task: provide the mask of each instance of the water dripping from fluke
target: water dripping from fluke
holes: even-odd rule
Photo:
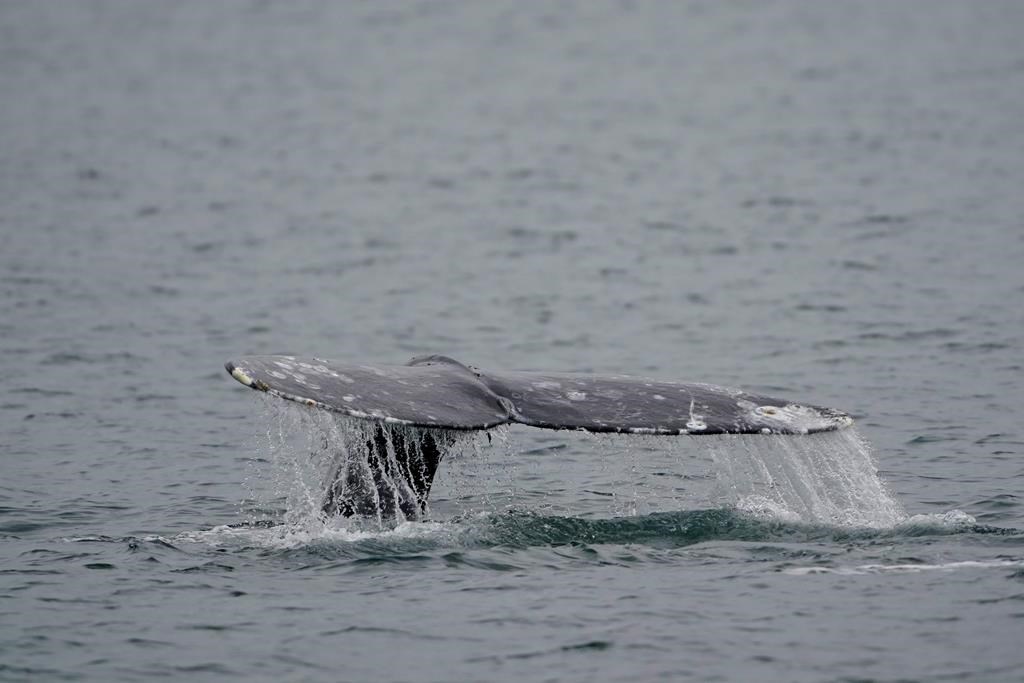
[[[870,446],[852,427],[839,431],[792,437],[781,435],[760,436],[738,435],[719,436],[708,442],[708,449],[714,462],[719,482],[730,504],[740,511],[759,517],[775,518],[787,521],[850,527],[889,528],[908,520],[904,507],[893,496],[879,477]]]
[[[285,511],[281,523],[288,529],[315,535],[325,530],[367,532],[392,530],[409,522],[422,522],[429,518],[428,494],[435,473],[443,458],[455,459],[466,453],[480,455],[481,447],[491,440],[489,432],[444,430],[358,420],[320,410],[310,410],[271,399],[265,402],[266,434],[260,445],[273,465],[271,484],[274,506]],[[909,519],[905,511],[879,478],[869,444],[850,428],[839,431],[799,436],[781,435],[715,435],[686,443],[711,457],[720,501],[740,513],[757,518],[793,523],[881,529],[893,527]],[[683,456],[677,440],[670,437],[605,437],[610,440],[631,439],[626,443],[652,447],[642,439],[654,439],[673,456]],[[512,452],[504,432],[497,440]],[[689,501],[677,500],[675,510],[686,506]]]
[[[282,522],[288,528],[312,533],[324,529],[361,532],[391,530],[410,522],[422,522],[429,517],[428,498],[435,474],[443,458],[457,458],[463,451],[479,449],[480,441],[490,439],[487,433],[430,428],[359,420],[320,410],[307,410],[268,399],[265,414],[267,430],[259,445],[272,464],[270,493],[285,510]],[[263,480],[265,472],[257,472],[255,478]],[[254,499],[260,496],[251,488],[250,493]]]

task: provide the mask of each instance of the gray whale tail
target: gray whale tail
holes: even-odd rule
[[[564,429],[611,433],[701,436],[719,434],[808,434],[838,430],[852,425],[852,418],[840,411],[708,384],[675,382],[618,375],[530,372],[485,372],[441,355],[419,356],[405,365],[356,365],[309,357],[267,355],[245,357],[225,363],[230,375],[245,386],[303,405],[366,421],[372,426],[366,439],[367,467],[356,469],[338,466],[332,474],[323,500],[324,513],[357,516],[399,510],[408,518],[416,518],[424,511],[432,480],[454,431],[485,430],[504,424],[518,423],[545,429]],[[400,425],[418,429],[400,432],[390,427]]]

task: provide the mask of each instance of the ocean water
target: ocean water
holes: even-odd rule
[[[1024,5],[1018,2],[316,2],[3,1],[0,6],[0,681],[782,681],[793,682],[1024,681],[1024,372]],[[466,439],[443,462],[426,521],[389,524],[318,517],[325,444],[343,446],[347,426],[247,390],[222,371],[225,360],[259,352],[398,364],[423,353],[442,353],[483,368],[624,373],[733,386],[846,410],[858,420],[854,431],[808,437],[611,437],[513,427]]]

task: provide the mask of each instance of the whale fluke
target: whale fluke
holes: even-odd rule
[[[227,371],[241,384],[297,403],[367,421],[366,458],[358,465],[340,459],[329,478],[321,505],[324,515],[418,517],[424,512],[433,476],[448,447],[454,442],[453,431],[484,430],[513,422],[541,428],[634,434],[687,435],[740,434],[807,434],[836,430],[849,426],[854,421],[843,412],[712,385],[651,380],[621,375],[521,372],[485,372],[440,355],[416,357],[405,365],[355,365],[309,357],[281,356],[250,356],[227,362]]]
[[[547,429],[567,429],[599,432],[678,435],[745,434],[806,434],[836,430],[852,424],[852,418],[839,411],[708,384],[652,380],[622,375],[521,372],[484,372],[443,356],[421,356],[402,366],[344,364],[324,359],[289,356],[249,356],[226,363],[227,372],[244,385],[293,401],[357,418],[412,426],[461,430],[482,430],[511,422]]]

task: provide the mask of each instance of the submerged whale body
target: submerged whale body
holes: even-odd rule
[[[322,506],[325,513],[352,516],[401,512],[407,518],[417,518],[424,510],[435,471],[456,431],[489,429],[503,424],[518,423],[541,428],[634,434],[688,435],[735,434],[807,434],[838,430],[854,422],[843,412],[707,384],[671,382],[618,375],[524,372],[485,372],[441,355],[419,356],[403,366],[346,364],[311,357],[279,356],[250,356],[227,362],[226,369],[236,380],[249,387],[297,403],[367,421],[366,459],[361,467],[337,466],[329,479]],[[400,432],[391,425],[415,428]]]

